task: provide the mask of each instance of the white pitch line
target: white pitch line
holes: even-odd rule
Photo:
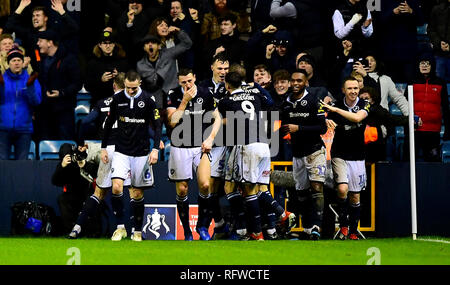
[[[418,239],[416,240],[423,241],[432,242],[443,243],[450,244],[450,241],[445,240],[441,240],[425,239]]]

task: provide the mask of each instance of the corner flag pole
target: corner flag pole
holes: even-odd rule
[[[409,141],[410,163],[410,175],[411,197],[411,207],[412,229],[412,235],[414,241],[417,237],[417,216],[416,193],[416,189],[415,154],[415,149],[414,126],[414,107],[413,90],[413,86],[409,84],[408,89],[408,93],[409,115]]]

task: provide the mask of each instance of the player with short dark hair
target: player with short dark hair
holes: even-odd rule
[[[197,181],[199,189],[198,202],[198,219],[196,228],[201,240],[211,240],[208,231],[210,221],[209,217],[209,193],[211,170],[210,152],[212,148],[214,139],[221,125],[221,119],[215,102],[208,89],[196,86],[196,75],[189,69],[181,69],[178,74],[179,87],[169,91],[167,112],[169,125],[172,129],[171,136],[171,145],[169,163],[169,180],[176,182],[176,198],[178,211],[183,227],[185,240],[193,240],[189,222],[188,180],[193,179],[193,168],[197,175]],[[213,124],[203,122],[208,120],[206,116],[211,116],[208,121],[214,120]],[[212,130],[208,129],[212,125]]]
[[[106,148],[113,124],[117,121],[117,127],[115,151],[111,169],[112,183],[112,206],[114,212],[123,212],[123,188],[124,182],[131,174],[131,183],[132,189],[130,189],[132,219],[135,230],[132,236],[133,241],[142,241],[141,231],[144,208],[144,189],[152,186],[154,182],[153,174],[151,165],[157,163],[161,133],[161,125],[159,112],[151,95],[140,88],[142,81],[137,71],[129,71],[125,77],[125,89],[114,96],[110,106],[110,113],[105,122],[101,158],[104,163],[108,163],[109,159]],[[127,236],[123,221],[118,223],[117,228],[112,237],[112,241],[118,241]],[[154,140],[154,148],[150,151],[150,142],[149,125],[155,130]]]
[[[210,218],[213,218],[215,222],[215,227],[213,237],[213,239],[219,239],[226,238],[229,232],[229,228],[223,216],[220,205],[221,185],[223,188],[223,183],[225,159],[227,149],[224,142],[225,134],[224,128],[221,128],[220,135],[215,139],[213,147],[210,153],[211,155],[211,173],[209,194],[210,210]],[[211,63],[212,78],[203,80],[198,86],[207,88],[217,104],[220,100],[226,96],[227,92],[225,88],[225,75],[229,72],[230,64],[228,57],[222,52],[213,57]]]
[[[257,89],[242,88],[243,77],[237,72],[229,72],[225,78],[226,88],[230,94],[219,102],[219,110],[222,114],[225,127],[234,132],[227,132],[227,145],[233,146],[226,163],[225,178],[225,192],[230,203],[231,210],[236,220],[236,232],[240,238],[246,240],[250,239],[259,240],[264,240],[262,232],[260,209],[258,195],[260,185],[268,185],[270,181],[270,151],[267,143],[261,141],[259,128],[264,128],[259,119],[260,111],[264,110],[264,105],[262,97]],[[241,186],[245,197],[245,201],[246,209],[249,215],[249,224],[247,225],[245,220],[245,215],[240,204],[241,194],[236,189],[237,184]],[[247,226],[249,231],[251,233],[247,233]]]
[[[358,224],[360,216],[361,207],[360,202],[360,192],[365,190],[366,184],[365,152],[364,133],[366,124],[365,121],[370,111],[370,103],[358,97],[360,91],[358,82],[354,77],[349,77],[344,80],[342,90],[345,96],[342,100],[337,101],[334,106],[323,103],[323,106],[328,109],[327,126],[335,129],[335,133],[331,149],[332,167],[337,188],[337,196],[340,231],[338,235],[339,239],[359,239],[358,230]],[[347,193],[349,197],[347,202]]]
[[[291,91],[282,105],[280,111],[282,124],[281,131],[283,137],[289,134],[291,138],[293,157],[293,171],[297,194],[301,201],[302,219],[302,225],[306,232],[310,234],[310,238],[315,240],[319,239],[322,225],[322,217],[324,204],[323,185],[325,180],[326,166],[326,153],[324,144],[321,135],[327,132],[324,109],[320,106],[319,98],[313,89],[307,89],[308,79],[306,71],[302,69],[292,72],[290,81]],[[309,207],[311,211],[304,209]]]

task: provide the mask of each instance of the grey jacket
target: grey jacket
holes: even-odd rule
[[[192,42],[189,36],[181,30],[176,35],[176,39],[178,39],[178,43],[174,47],[168,48],[162,48],[156,63],[151,63],[146,55],[139,61],[137,63],[137,72],[141,75],[143,82],[143,89],[150,93],[154,98],[158,109],[159,108],[163,108],[163,102],[164,94],[167,94],[169,90],[178,86],[177,75],[177,65],[176,58],[187,50],[192,46]]]

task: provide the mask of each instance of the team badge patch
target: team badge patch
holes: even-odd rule
[[[138,104],[139,109],[140,108],[144,108],[145,106],[145,105],[144,101],[139,101]]]
[[[303,107],[307,105],[307,101],[306,100],[302,100],[300,103],[302,107],[303,105]]]
[[[201,98],[197,98],[197,102],[196,100],[197,104],[203,104],[203,98],[199,97]]]

